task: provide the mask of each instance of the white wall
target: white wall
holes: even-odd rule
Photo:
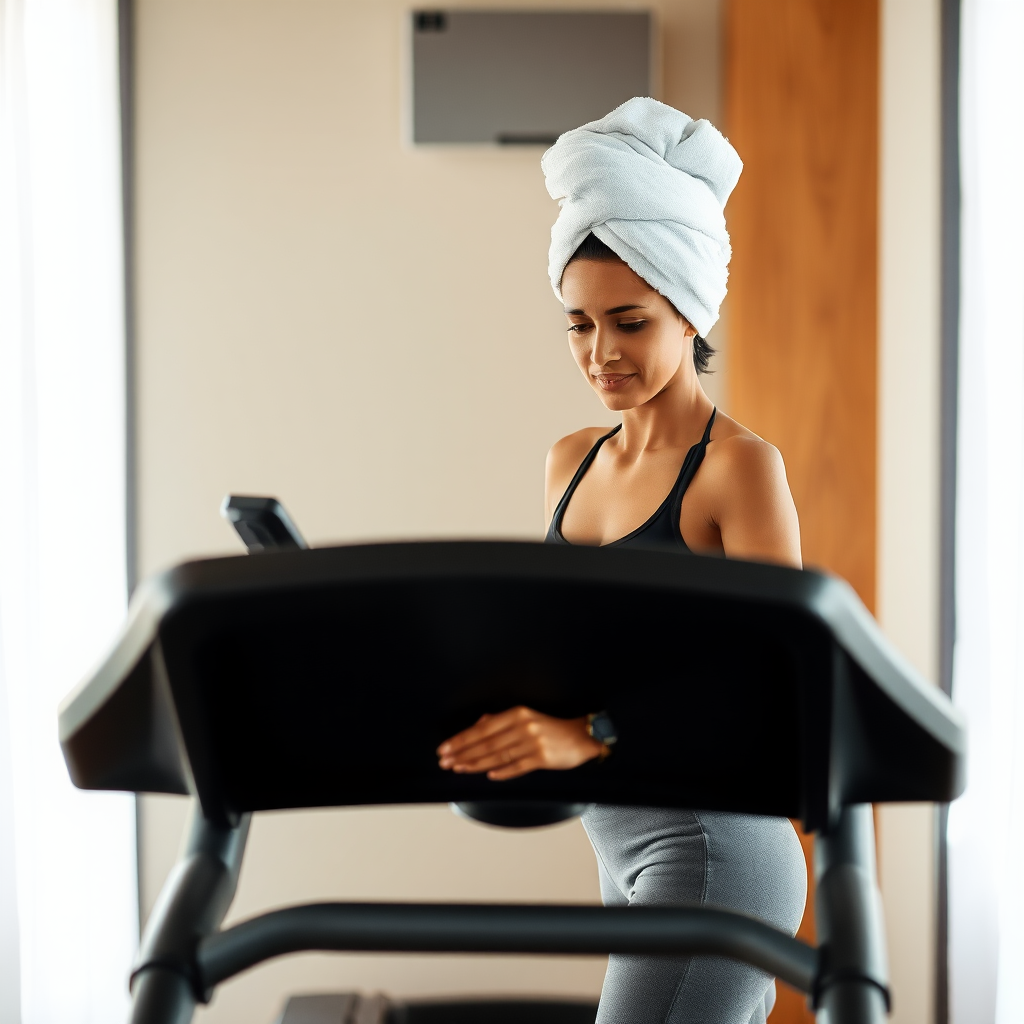
[[[880,226],[878,615],[885,632],[928,679],[938,680],[940,328],[939,319],[940,194],[940,127],[939,0],[882,0]],[[895,1024],[930,1024],[934,1019],[935,907],[935,822],[931,806],[883,806],[879,812],[880,878],[888,923]]]
[[[403,29],[409,5],[393,0],[138,0],[137,190],[140,561],[144,574],[183,558],[239,550],[216,508],[227,491],[279,494],[313,543],[380,537],[540,535],[543,454],[556,438],[582,425],[613,422],[577,377],[565,348],[563,319],[545,278],[547,235],[556,211],[544,189],[537,149],[412,150],[400,140]],[[598,900],[594,860],[579,824],[520,836],[493,832],[457,820],[443,808],[272,814],[256,818],[232,920],[278,904],[316,898]],[[224,986],[202,1021],[266,1024],[287,991],[380,987],[393,992],[532,991],[597,994],[604,969],[601,960],[307,956],[279,961]],[[663,98],[697,117],[719,115],[719,16],[717,0],[658,0],[663,44]],[[176,854],[185,801],[150,798],[141,805],[142,903],[147,912]],[[519,7],[630,6],[582,0],[518,3]],[[508,6],[507,0],[473,0],[471,6]],[[596,73],[579,53],[580,74]]]

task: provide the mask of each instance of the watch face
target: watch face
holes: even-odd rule
[[[601,742],[610,744],[615,742],[617,737],[615,728],[611,720],[607,715],[602,713],[594,716],[591,722],[591,735]]]

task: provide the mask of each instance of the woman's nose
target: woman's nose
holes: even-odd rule
[[[598,327],[592,333],[593,343],[591,357],[594,364],[603,366],[618,359],[619,355],[616,339],[611,331]]]

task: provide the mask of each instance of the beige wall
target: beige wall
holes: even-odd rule
[[[409,5],[391,0],[138,0],[138,358],[140,557],[144,574],[186,557],[239,550],[216,508],[227,491],[279,494],[313,543],[374,537],[537,536],[542,529],[541,488],[544,453],[554,439],[582,425],[613,422],[579,380],[567,354],[561,316],[546,279],[546,243],[555,208],[545,193],[536,149],[413,150],[401,141],[403,27]],[[269,814],[256,820],[232,919],[283,903],[315,898],[593,900],[598,898],[593,858],[579,824],[527,834],[497,833],[457,820],[444,808]],[[285,992],[360,987],[398,992],[521,991],[597,993],[604,970],[600,960],[307,956],[279,961],[224,986],[202,1020],[270,1024]],[[719,117],[718,0],[664,0],[644,5],[660,13],[663,98],[695,116]],[[143,910],[147,912],[178,849],[185,801],[143,800],[141,828]],[[520,3],[522,7],[630,6],[595,2]],[[710,338],[721,346],[723,325]]]
[[[878,614],[884,630],[927,678],[938,678],[939,490],[939,165],[939,0],[882,0],[880,227]],[[880,876],[886,911],[894,1002],[893,1021],[899,1024],[930,1024],[934,1019],[935,897],[934,818],[931,806],[885,806],[879,812]]]

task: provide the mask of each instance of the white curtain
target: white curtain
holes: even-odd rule
[[[960,129],[963,196],[957,516],[957,632],[954,667],[954,698],[969,720],[968,788],[964,797],[951,806],[949,828],[951,1013],[954,1024],[1020,1024],[1024,1019],[1021,983],[1024,978],[1024,0],[962,0]]]
[[[137,942],[134,804],[127,795],[82,793],[71,787],[57,741],[57,704],[109,646],[125,610],[125,391],[116,0],[0,0],[0,1024],[112,1024],[128,1017],[127,975]]]

